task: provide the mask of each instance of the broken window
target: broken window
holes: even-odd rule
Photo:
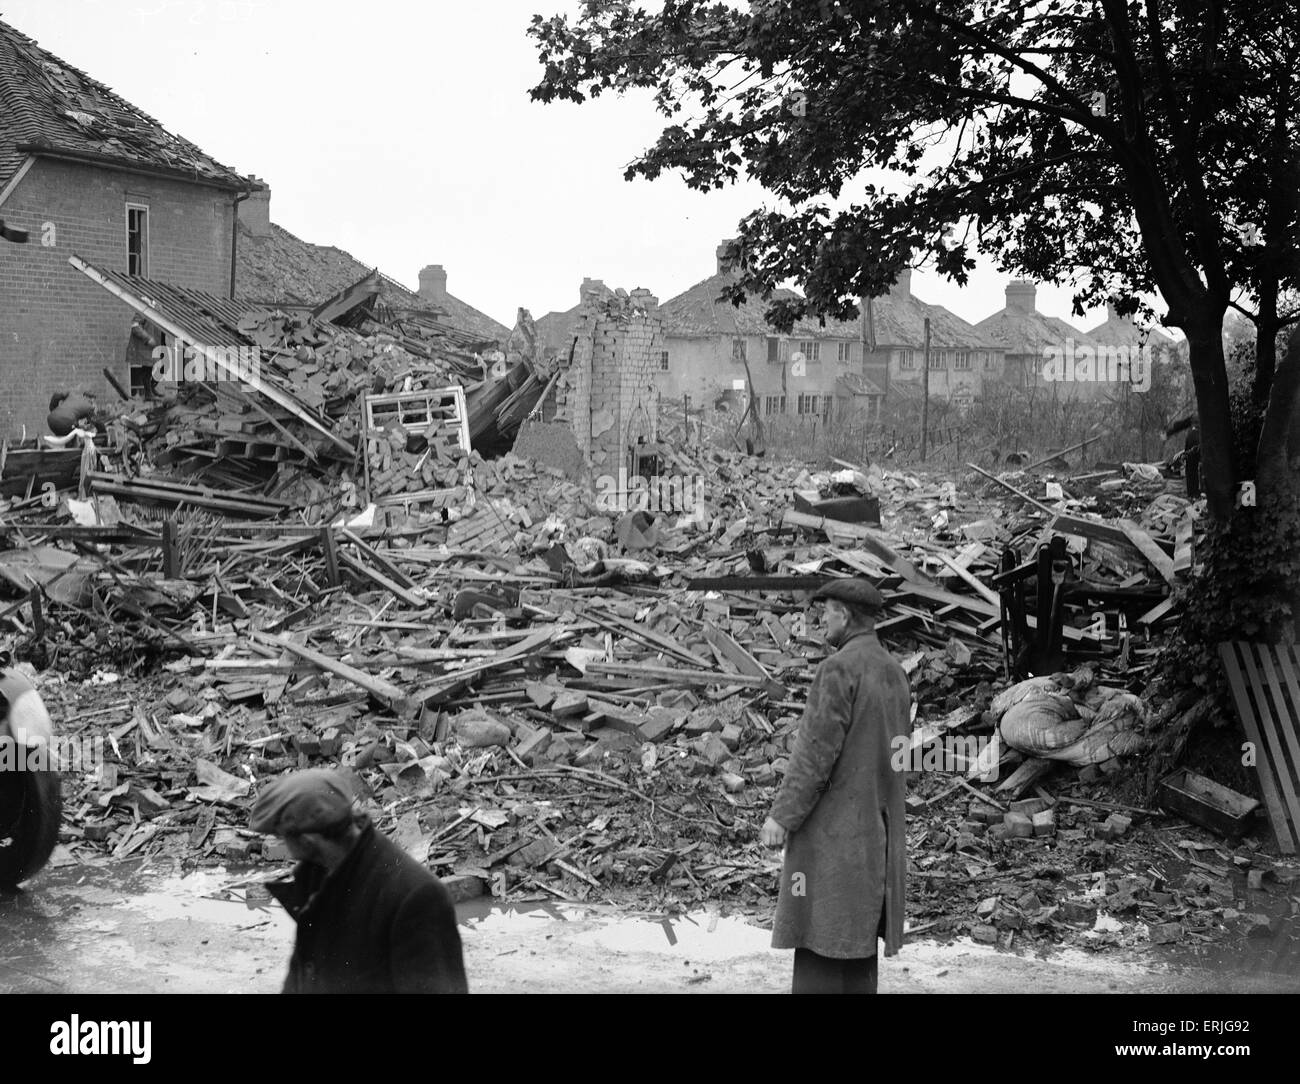
[[[779,338],[775,337],[767,337],[767,364],[779,364],[781,361],[781,342]]]
[[[737,337],[732,339],[732,359],[733,363],[744,363],[747,359],[747,353],[746,342],[743,338]]]
[[[127,274],[133,276],[148,277],[148,208],[141,205],[127,204],[126,212],[127,220]]]

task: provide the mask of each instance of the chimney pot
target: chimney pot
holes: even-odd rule
[[[912,269],[909,267],[902,270],[895,280],[889,291],[889,297],[904,299],[911,297],[911,290],[910,285],[911,281]]]
[[[715,249],[717,274],[728,274],[732,273],[732,267],[727,255],[729,247],[735,244],[736,238],[724,239]]]
[[[428,265],[419,272],[419,296],[422,300],[435,304],[440,304],[445,302],[447,298],[447,274],[442,265]]]
[[[1024,280],[1012,280],[1005,288],[1006,305],[1007,309],[1018,312],[1031,313],[1036,311],[1036,286],[1032,281]]]
[[[272,234],[269,212],[269,206],[271,194],[270,186],[252,192],[238,204],[238,219],[253,237],[266,237]],[[250,177],[251,180],[260,182],[260,178]]]

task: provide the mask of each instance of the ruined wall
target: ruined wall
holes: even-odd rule
[[[577,341],[572,361],[561,374],[556,391],[556,420],[567,423],[588,466],[602,475],[630,466],[629,447],[639,443],[657,440],[658,397],[655,375],[664,340],[657,302],[648,290],[612,291],[595,282],[585,287],[575,331]]]

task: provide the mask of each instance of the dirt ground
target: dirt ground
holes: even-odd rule
[[[0,897],[0,991],[91,993],[182,992],[223,993],[276,992],[282,979],[293,939],[292,922],[276,904],[247,899],[238,873],[223,869],[183,872],[178,863],[128,861],[99,867],[75,866],[46,870],[18,894]],[[671,918],[567,904],[502,907],[482,899],[458,907],[470,989],[477,993],[778,993],[788,989],[791,954],[768,948],[769,933],[744,917],[705,911]],[[1300,992],[1300,967],[1247,953],[1204,962],[1154,948],[1144,952],[1059,950],[1037,955],[1008,954],[964,939],[948,944],[923,939],[908,943],[900,955],[881,961],[882,993]]]

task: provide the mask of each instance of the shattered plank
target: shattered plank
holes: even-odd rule
[[[250,635],[256,640],[267,645],[281,647],[306,660],[318,668],[340,677],[365,690],[400,716],[408,716],[414,713],[415,704],[399,687],[298,643],[287,635],[283,634],[273,636],[255,631]]]

